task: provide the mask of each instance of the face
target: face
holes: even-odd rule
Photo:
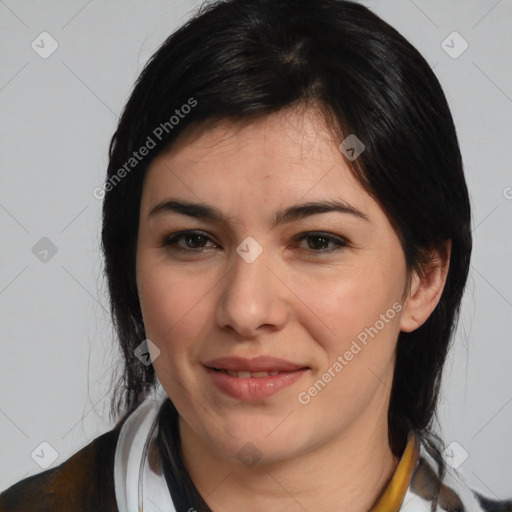
[[[398,238],[384,212],[353,177],[333,135],[317,111],[288,109],[247,124],[227,123],[185,133],[168,152],[157,157],[149,167],[143,187],[137,249],[137,284],[147,337],[160,350],[153,362],[157,377],[180,413],[180,423],[207,448],[227,459],[235,460],[240,449],[250,441],[264,462],[274,462],[298,456],[375,425],[387,429],[387,412],[394,365],[394,353],[403,310],[401,305],[407,278],[404,254]],[[225,370],[248,370],[280,372],[276,375],[239,373],[230,375]],[[213,361],[231,357],[240,359]]]

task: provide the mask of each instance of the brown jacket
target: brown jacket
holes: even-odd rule
[[[115,497],[114,474],[114,456],[121,427],[128,415],[127,413],[112,430],[98,437],[59,466],[27,478],[15,484],[0,495],[0,512],[119,512]],[[374,511],[400,511],[405,492],[417,501],[415,510],[431,510],[430,504],[434,499],[438,502],[435,511],[512,512],[512,500],[500,501],[490,500],[464,487],[456,491],[442,481],[438,495],[434,484],[438,479],[429,462],[419,452],[416,443],[412,437],[390,483],[381,497]],[[463,505],[469,494],[473,492],[478,500],[478,506],[472,497],[470,507]],[[463,489],[464,495],[458,494]]]
[[[112,430],[96,438],[89,444],[58,466],[22,480],[0,494],[0,512],[119,512],[116,504],[113,472],[115,451],[120,429],[125,417]]]

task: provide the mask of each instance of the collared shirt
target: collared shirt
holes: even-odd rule
[[[22,480],[0,494],[0,512],[87,512],[177,512],[162,471],[162,467],[156,446],[156,438],[158,431],[158,413],[166,397],[159,393],[149,397],[132,412],[121,420],[114,429],[97,438],[59,466]],[[377,500],[370,512],[480,512],[512,512],[512,500],[504,501],[489,500],[469,488],[460,474],[448,464],[442,480],[437,475],[437,465],[420,437],[411,432],[404,452],[391,479]]]

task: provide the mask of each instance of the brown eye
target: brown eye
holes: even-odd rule
[[[321,232],[311,232],[301,235],[297,240],[307,240],[307,249],[308,249],[316,253],[323,254],[334,252],[348,245],[347,241],[337,236]]]
[[[185,231],[177,233],[164,237],[160,244],[161,247],[169,247],[176,250],[192,252],[200,252],[202,249],[210,247],[205,245],[210,238],[201,232],[193,231]],[[183,243],[179,242],[183,241]],[[215,247],[214,243],[213,247]]]
[[[181,237],[185,242],[186,246],[189,248],[198,248],[203,247],[206,242],[206,237],[200,234],[192,233],[190,234],[184,235]]]

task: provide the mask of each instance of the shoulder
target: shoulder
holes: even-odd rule
[[[402,510],[405,512],[423,510],[430,510],[432,503],[436,503],[435,510],[455,512],[512,512],[512,499],[502,500],[497,500],[486,497],[470,487],[462,473],[448,464],[445,464],[445,470],[441,479],[438,472],[439,466],[436,458],[422,445],[420,453],[410,484]]]
[[[126,415],[113,429],[98,437],[58,466],[24,479],[10,487],[0,494],[0,512],[71,512],[76,510],[96,512],[100,511],[109,512],[117,512],[113,472],[115,452],[121,426],[126,418]]]
[[[498,500],[492,499],[482,495],[475,490],[471,490],[471,491],[477,499],[477,500],[483,511],[488,512],[512,512],[512,499],[502,500]]]

